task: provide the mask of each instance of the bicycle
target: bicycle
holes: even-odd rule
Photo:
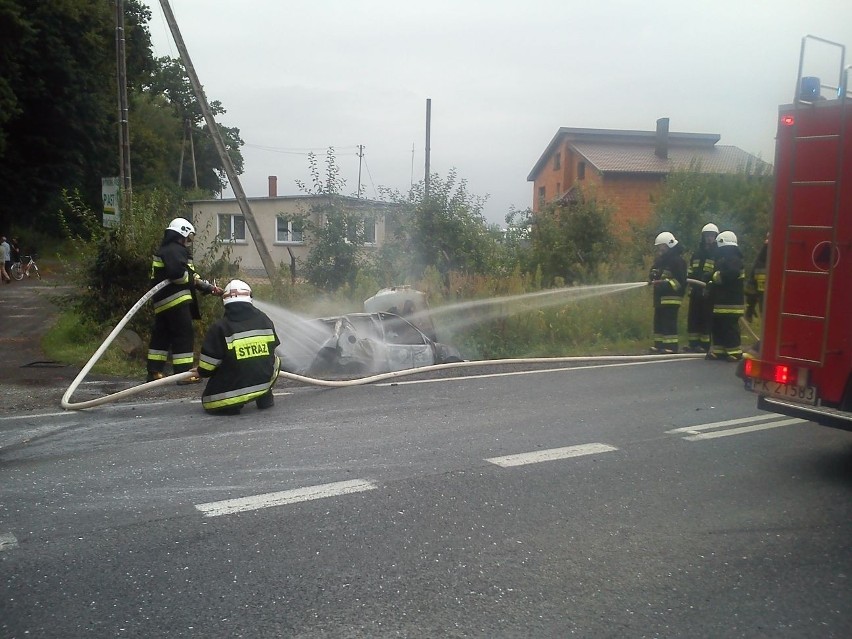
[[[41,279],[39,270],[35,260],[37,256],[36,254],[23,256],[23,259],[12,264],[10,268],[10,274],[14,279],[18,281],[22,280],[24,276],[31,277],[31,270],[39,280]],[[28,260],[24,266],[23,260],[24,260]]]

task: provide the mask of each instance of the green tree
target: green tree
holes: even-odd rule
[[[722,230],[732,230],[737,234],[740,246],[746,254],[752,254],[758,250],[768,229],[772,198],[772,179],[770,166],[761,161],[746,166],[735,174],[712,174],[702,173],[698,165],[670,174],[655,203],[654,218],[649,225],[637,228],[637,239],[636,246],[646,254],[650,239],[658,232],[664,230],[670,231],[688,247],[698,243],[701,228],[707,223],[713,222]]]
[[[508,217],[509,227],[507,239],[515,245],[522,271],[533,274],[539,269],[545,286],[553,285],[558,279],[564,282],[578,282],[596,279],[600,274],[601,266],[611,261],[617,245],[611,226],[611,209],[591,197],[587,197],[581,190],[576,200],[569,203],[549,203],[536,213],[528,209],[522,212],[515,211]]]
[[[396,204],[397,209],[389,213],[384,247],[377,258],[379,274],[391,272],[409,281],[420,278],[429,267],[435,268],[445,280],[450,272],[456,271],[472,274],[495,274],[504,262],[498,232],[488,228],[482,214],[486,198],[470,194],[466,180],[459,178],[456,170],[452,169],[445,178],[433,173],[430,180],[430,194],[426,196],[424,182],[414,185],[405,197],[394,191],[384,190],[383,195]]]
[[[324,172],[320,168],[315,154],[309,154],[310,185],[296,180],[299,190],[316,197],[311,208],[312,215],[304,216],[304,233],[311,240],[312,248],[303,266],[307,279],[314,285],[324,290],[335,291],[344,286],[354,287],[359,271],[365,263],[364,243],[366,239],[365,225],[375,221],[373,212],[364,209],[363,201],[342,196],[340,192],[345,186],[345,181],[341,178],[333,147],[329,147],[326,153]],[[313,218],[319,218],[319,223],[314,222]]]

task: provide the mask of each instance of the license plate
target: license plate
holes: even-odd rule
[[[752,379],[747,379],[747,386],[751,391],[763,395],[768,395],[774,397],[812,405],[816,404],[817,397],[816,388],[811,386],[805,387],[794,385],[778,383],[764,380]]]

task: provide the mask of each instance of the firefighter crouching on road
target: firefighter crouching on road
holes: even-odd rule
[[[194,362],[194,332],[193,321],[201,318],[196,296],[196,289],[208,294],[221,295],[222,290],[203,280],[194,270],[188,244],[192,242],[195,232],[193,225],[185,218],[174,218],[165,230],[161,245],[153,257],[151,276],[151,286],[168,279],[170,283],[156,293],[152,299],[155,316],[147,358],[147,382],[165,377],[163,371],[171,351],[172,367],[175,374],[190,371]],[[189,384],[201,381],[197,374],[177,384]]]
[[[272,320],[253,305],[252,292],[248,284],[240,280],[233,280],[226,285],[223,292],[224,316],[209,328],[203,341],[197,373],[202,377],[209,379],[202,395],[202,407],[211,414],[238,415],[245,404],[255,400],[258,409],[271,408],[274,404],[272,389],[278,377],[280,362],[275,350],[280,343]]]
[[[671,232],[661,232],[654,241],[657,254],[649,275],[649,282],[654,288],[654,317],[653,321],[654,339],[654,346],[649,349],[651,353],[669,354],[678,352],[678,314],[686,288],[686,263],[683,257],[683,248]]]
[[[769,234],[767,233],[763,244],[749,272],[745,282],[745,297],[746,303],[745,318],[747,322],[752,322],[755,316],[755,310],[760,318],[762,317],[763,305],[763,300],[766,287],[767,267],[767,258]]]
[[[704,295],[704,287],[698,286],[690,287],[687,327],[689,343],[684,350],[688,352],[709,352],[710,342],[710,330],[712,309],[709,300]],[[692,255],[688,274],[688,278],[700,281],[706,284],[710,281],[715,271],[714,257],[716,246],[716,238],[720,229],[714,224],[708,223],[701,230],[701,235],[699,247]]]
[[[712,329],[712,347],[706,359],[733,361],[742,359],[741,335],[738,322],[744,311],[744,279],[743,256],[739,249],[736,235],[731,231],[723,231],[716,237],[717,249],[715,258],[716,270],[710,282],[705,289],[713,306]]]

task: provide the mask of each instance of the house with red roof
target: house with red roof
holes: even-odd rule
[[[656,131],[622,130],[561,127],[546,148],[526,179],[533,183],[533,212],[539,211],[544,204],[551,202],[569,202],[575,199],[579,188],[612,208],[615,227],[627,228],[626,221],[633,221],[641,224],[650,221],[653,208],[653,199],[670,173],[693,167],[703,173],[730,174],[754,170],[765,163],[757,157],[734,146],[719,145],[720,134],[669,132],[669,118],[658,119]]]

